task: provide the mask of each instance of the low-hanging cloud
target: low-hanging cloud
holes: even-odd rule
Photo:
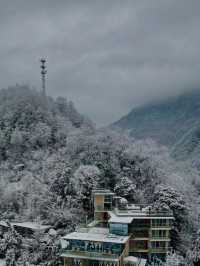
[[[116,120],[136,106],[140,106],[146,102],[178,94],[186,90],[200,88],[200,36],[199,32],[200,24],[200,18],[199,14],[200,0],[127,0],[123,1],[117,0],[103,0],[99,1],[91,0],[57,0],[29,1],[25,0],[7,1],[0,0],[0,30],[1,34],[0,47],[0,88],[19,83],[28,83],[40,89],[40,79],[39,60],[40,56],[46,56],[48,61],[48,94],[55,96],[64,96],[74,101],[79,110],[90,117],[99,125],[107,124]]]

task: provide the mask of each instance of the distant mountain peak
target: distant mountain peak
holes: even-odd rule
[[[151,138],[157,141],[157,142],[171,147],[185,135],[187,131],[194,127],[198,126],[199,122],[200,112],[200,90],[191,90],[193,91],[182,93],[184,94],[174,97],[172,97],[142,106],[143,107],[134,108],[130,113],[123,117],[112,125],[113,128],[118,128],[122,130],[128,130],[132,136],[138,139]]]

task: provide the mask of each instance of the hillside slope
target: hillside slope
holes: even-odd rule
[[[84,211],[88,211],[88,201],[92,189],[96,187],[104,187],[114,189],[115,185],[125,187],[121,192],[132,199],[145,202],[148,197],[152,197],[152,192],[157,184],[161,182],[161,178],[154,169],[157,162],[152,161],[152,153],[142,154],[134,145],[130,139],[109,131],[98,131],[94,128],[92,123],[77,111],[72,103],[63,98],[52,99],[43,97],[40,92],[24,87],[19,86],[0,91],[0,215],[3,219],[28,220],[36,219],[53,224],[55,228],[66,227],[74,219],[74,223],[81,218]],[[126,187],[134,188],[126,195]],[[140,196],[144,194],[147,198]]]
[[[18,86],[3,90],[0,90],[0,159],[4,160],[13,158],[16,162],[16,160],[22,161],[24,156],[23,155],[33,150],[49,148],[59,148],[65,145],[66,139],[70,132],[77,129],[86,128],[93,130],[93,124],[76,110],[72,102],[68,102],[65,98],[60,97],[55,100],[49,97],[44,97],[40,93],[25,86]]]
[[[123,130],[128,130],[132,136],[134,136],[136,139],[151,138],[157,141],[158,143],[172,147],[175,145],[178,149],[183,141],[184,137],[188,139],[190,130],[194,131],[199,126],[200,108],[200,89],[198,92],[197,90],[192,92],[184,94],[180,96],[168,99],[152,104],[147,105],[142,107],[133,109],[129,114],[113,124],[112,127],[119,128]],[[193,150],[192,147],[186,147]]]

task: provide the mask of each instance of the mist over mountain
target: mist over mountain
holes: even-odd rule
[[[185,93],[179,96],[166,99],[162,101],[150,104],[134,109],[127,115],[123,117],[111,126],[115,128],[119,128],[122,130],[128,130],[131,136],[137,139],[142,139],[151,138],[160,144],[168,146],[171,150],[173,155],[177,158],[182,159],[187,159],[194,151],[196,155],[199,150],[200,138],[199,131],[200,105],[200,90],[194,90],[194,91]]]

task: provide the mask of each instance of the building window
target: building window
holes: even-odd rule
[[[62,250],[65,251],[86,252],[93,253],[91,252],[103,254],[104,253],[109,254],[113,254],[120,255],[122,251],[122,245],[117,243],[111,243],[105,242],[107,243],[101,242],[88,241],[78,240],[67,240],[69,241],[64,240],[63,242],[62,240]]]
[[[113,234],[125,236],[129,235],[128,234],[128,225],[126,224],[115,223],[111,223],[110,226],[110,233]]]
[[[151,248],[156,249],[165,249],[166,247],[166,243],[163,241],[155,241],[151,242]]]
[[[167,236],[167,231],[165,230],[152,230],[152,237],[155,238],[166,238]]]
[[[130,231],[134,231],[134,229],[139,228],[149,228],[150,226],[150,220],[144,219],[135,219],[131,225],[130,227]]]
[[[112,208],[112,203],[109,203],[105,202],[104,205],[104,210],[111,210]]]
[[[167,219],[153,219],[152,222],[152,227],[164,227],[169,226],[169,220]]]
[[[130,250],[133,250],[131,251],[140,249],[143,250],[147,250],[148,248],[148,241],[142,240],[131,240],[130,243]]]
[[[104,200],[104,202],[109,203],[113,202],[112,201],[112,196],[110,195],[105,195]]]

